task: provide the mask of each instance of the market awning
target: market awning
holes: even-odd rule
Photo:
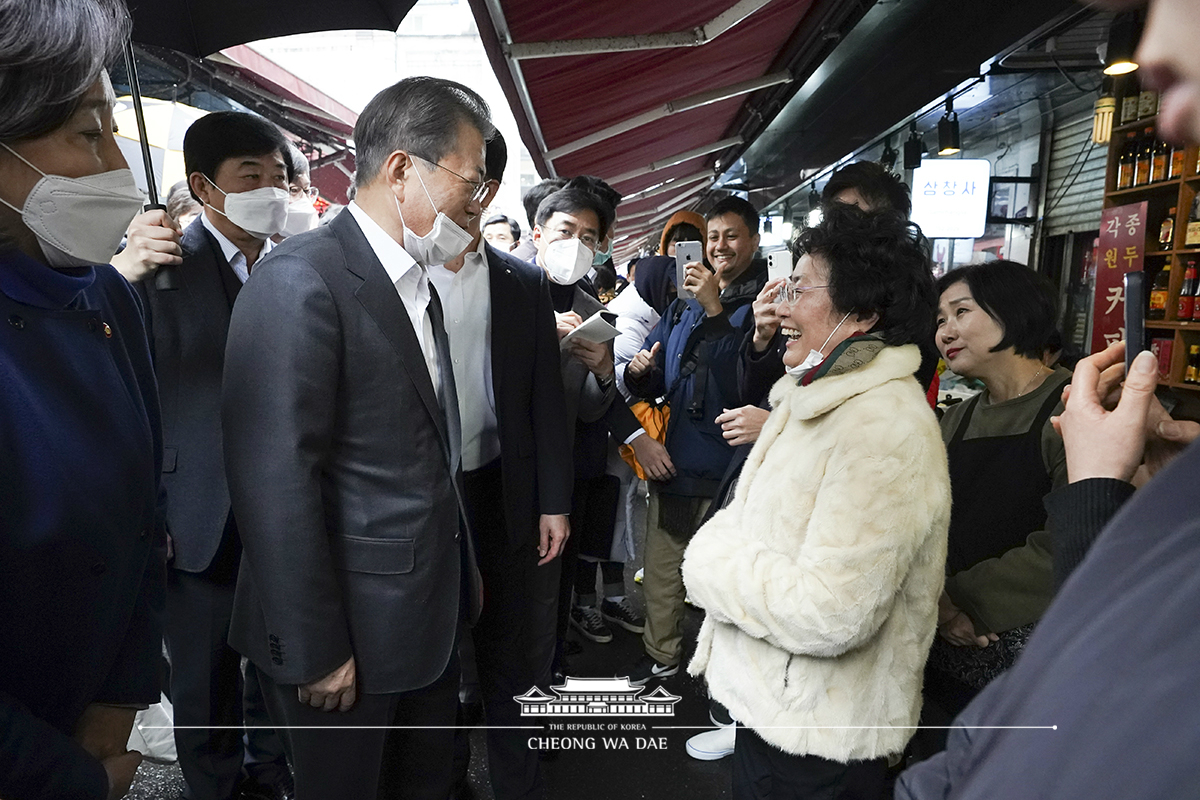
[[[820,62],[827,40],[833,40],[861,14],[861,4],[834,0],[699,0],[686,4],[651,5],[639,0],[616,0],[601,4],[578,2],[547,4],[533,0],[470,0],[484,44],[516,116],[526,145],[542,175],[592,174],[606,179],[627,197],[620,211],[618,254],[627,254],[678,209],[693,206],[733,155],[752,139],[786,98],[797,72]]]

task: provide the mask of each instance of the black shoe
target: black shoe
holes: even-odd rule
[[[601,604],[600,611],[602,618],[608,622],[619,626],[633,633],[641,634],[644,630],[645,619],[637,615],[630,606],[627,598],[623,598],[619,601],[604,600]]]
[[[675,675],[679,669],[679,664],[670,665],[662,664],[648,654],[644,654],[637,662],[625,672],[620,673],[615,677],[627,677],[631,686],[644,686],[648,681],[660,679]]]
[[[613,637],[611,631],[605,623],[599,611],[593,606],[573,606],[570,613],[570,625],[575,628],[585,637],[597,643],[604,643],[611,642]]]

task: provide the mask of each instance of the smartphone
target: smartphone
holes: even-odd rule
[[[768,282],[780,279],[787,279],[791,274],[793,269],[792,256],[790,251],[786,249],[780,249],[767,253]]]
[[[1145,272],[1137,271],[1124,274],[1125,304],[1124,312],[1126,349],[1125,354],[1126,376],[1131,373],[1132,363],[1137,354],[1146,349],[1145,320],[1146,299],[1145,284]]]
[[[694,293],[684,288],[684,283],[687,272],[687,265],[691,263],[702,263],[703,253],[703,243],[693,241],[682,241],[676,243],[675,248],[677,297],[687,299],[694,298]]]

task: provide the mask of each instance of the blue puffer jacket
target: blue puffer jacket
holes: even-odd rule
[[[654,368],[637,378],[626,375],[626,384],[634,396],[646,399],[666,398],[671,410],[665,445],[677,471],[672,481],[658,484],[661,493],[694,497],[713,497],[733,453],[715,419],[724,409],[740,406],[737,368],[741,342],[753,325],[752,302],[766,282],[766,262],[756,257],[747,270],[721,293],[722,313],[710,318],[696,299],[674,301],[647,338],[642,348],[649,350],[657,343],[661,345]]]

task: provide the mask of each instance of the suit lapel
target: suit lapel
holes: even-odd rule
[[[186,302],[200,311],[195,317],[211,336],[220,351],[224,351],[231,315],[231,306],[222,275],[222,270],[230,270],[218,243],[204,227],[198,217],[187,228],[182,241],[185,254],[190,262],[188,268],[177,268],[175,273]]]
[[[390,278],[351,215],[347,213],[338,215],[330,226],[341,242],[347,257],[347,268],[364,281],[354,294],[399,356],[402,365],[434,423],[447,456],[451,456],[446,420],[439,405],[422,349],[404,304]],[[435,341],[440,330],[441,342],[445,342],[445,334],[439,319],[435,325]],[[443,348],[439,342],[439,360]]]
[[[503,402],[507,371],[505,367],[509,360],[510,341],[508,325],[498,324],[498,314],[503,310],[521,309],[522,300],[517,289],[517,278],[511,274],[511,270],[498,259],[494,259],[490,246],[485,246],[489,274],[489,284],[491,307],[491,370],[497,417],[501,416],[501,406]]]

